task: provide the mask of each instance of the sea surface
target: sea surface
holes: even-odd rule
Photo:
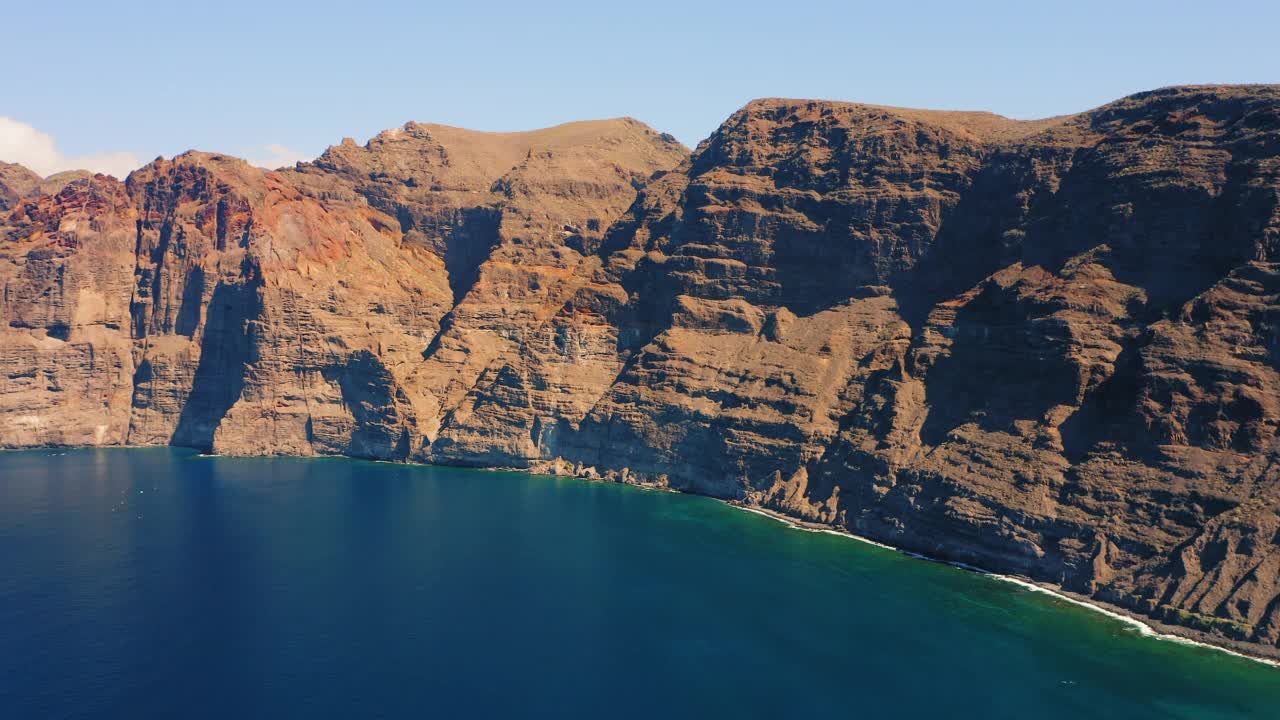
[[[828,534],[807,532],[703,498],[543,476],[337,460],[207,458],[180,449],[0,452],[0,718],[456,718],[489,717],[622,718],[1153,718],[1280,718],[1280,669],[1217,652],[1143,636],[1130,626],[1084,608],[989,577]]]

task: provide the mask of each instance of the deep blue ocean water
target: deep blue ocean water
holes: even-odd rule
[[[0,453],[0,718],[496,717],[1027,718],[1280,718],[1280,669],[1200,648],[1157,640],[1089,610],[994,579],[827,534],[802,532],[708,499],[541,476],[331,460],[204,458],[182,449]]]

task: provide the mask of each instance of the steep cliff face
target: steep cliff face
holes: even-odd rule
[[[416,123],[382,134],[363,148],[345,142],[297,171],[302,183],[332,194],[335,184],[397,218],[405,245],[429,252],[444,262],[452,302],[414,356],[394,385],[413,410],[401,425],[403,445],[396,456],[418,459],[508,465],[539,457],[534,406],[551,417],[582,415],[608,386],[613,359],[610,350],[587,370],[581,364],[564,367],[561,381],[553,385],[529,377],[544,372],[545,362],[562,362],[547,322],[590,277],[600,259],[592,252],[609,226],[634,200],[637,188],[657,172],[672,168],[688,155],[683,146],[631,119],[570,124],[528,133],[493,134]],[[520,388],[514,396],[494,397],[513,382]]]
[[[130,176],[128,184],[140,212],[133,324],[140,359],[129,441],[143,443],[171,442],[222,451],[261,454],[341,453],[378,457],[392,456],[408,406],[389,389],[388,378],[412,360],[435,332],[449,305],[447,279],[442,260],[424,249],[404,244],[395,219],[362,203],[336,201],[324,204],[305,194],[284,175],[262,171],[224,156],[190,153],[170,161],[159,161]]]
[[[642,182],[688,157],[683,146],[631,119],[572,124],[528,133],[496,134],[417,124],[383,133],[362,148],[348,141],[290,172],[264,172],[234,158],[195,152],[154,163],[132,174],[124,185],[103,177],[93,181],[112,190],[115,205],[86,207],[67,193],[26,202],[42,209],[45,230],[20,208],[6,218],[8,273],[4,318],[12,329],[1,342],[23,346],[77,329],[69,320],[82,281],[62,269],[98,254],[111,258],[123,283],[110,296],[125,312],[112,326],[125,342],[121,378],[101,381],[128,398],[102,438],[5,432],[0,444],[175,444],[245,454],[341,454],[380,458],[427,457],[444,421],[503,362],[519,366],[521,344],[591,271],[581,269],[608,226],[628,208]],[[42,391],[15,375],[11,401],[0,409],[0,423],[81,430],[85,422],[65,423],[59,396]],[[31,245],[76,220],[110,228],[112,242],[83,238],[62,253],[69,259],[54,265]],[[30,317],[47,316],[55,329],[43,333]],[[15,195],[39,194],[38,176],[33,179]],[[581,387],[598,395],[607,384],[588,381]]]
[[[740,111],[697,151],[679,187],[638,205],[608,238],[606,268],[631,295],[607,314],[622,336],[642,338],[608,392],[546,467],[661,483],[761,505],[808,520],[838,525],[911,549],[1053,581],[1174,623],[1275,646],[1280,617],[1275,569],[1277,542],[1275,291],[1280,93],[1274,88],[1184,88],[1139,95],[1080,116],[1022,124],[976,114],[929,113],[827,103],[761,101]]]
[[[1274,646],[1280,614],[1276,583],[1276,370],[1275,290],[1280,93],[1274,88],[1190,88],[1144,93],[1081,116],[1025,125],[986,118],[800,102],[756,102],[731,119],[694,157],[688,187],[670,206],[676,221],[636,235],[649,261],[643,303],[658,303],[668,313],[583,427],[579,454],[603,469],[624,464],[654,479],[841,526],[923,552],[1032,575],[1176,622]]]
[[[3,287],[0,312],[0,447],[121,444],[127,441],[133,361],[130,337],[129,305],[133,290],[134,214],[122,185],[111,177],[99,176],[74,182],[55,195],[21,200],[0,225],[0,281]]]
[[[734,115],[693,153],[633,120],[579,123],[528,133],[494,134],[412,123],[359,146],[349,140],[289,172],[262,172],[229,157],[192,153],[145,167],[126,181],[79,177],[59,190],[13,170],[3,195],[0,445],[177,443],[234,454],[328,454],[535,469],[665,485],[758,505],[928,553],[1053,582],[1167,621],[1276,652],[1280,633],[1280,87],[1180,87],[1136,95],[1080,115],[1023,123],[984,113],[931,112],[818,101],[757,100]]]

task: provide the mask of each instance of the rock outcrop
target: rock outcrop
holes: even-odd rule
[[[42,179],[39,175],[20,165],[10,163],[0,162],[0,212],[7,210],[24,198],[40,194]]]
[[[9,210],[21,200],[45,194],[56,194],[74,180],[91,178],[94,174],[86,171],[78,170],[60,172],[43,179],[34,172],[20,165],[0,161],[0,213]]]
[[[149,165],[126,180],[78,176],[59,188],[11,166],[0,168],[0,282],[0,446],[181,444],[233,454],[326,454],[537,470],[661,485],[743,502],[942,557],[1029,576],[1260,652],[1280,655],[1280,86],[1170,88],[1136,95],[1079,115],[1023,123],[984,113],[930,112],[835,102],[760,100],[737,112],[694,152],[630,119],[572,124],[529,133],[497,134],[410,123],[359,146],[348,140],[293,170],[267,173],[227,157],[193,152]]]

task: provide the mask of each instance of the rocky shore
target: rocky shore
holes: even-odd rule
[[[1175,642],[1180,642],[1209,648],[1253,660],[1280,668],[1280,651],[1251,643],[1227,640],[1215,635],[1189,627],[1165,623],[1136,613],[1129,609],[1065,590],[1062,587],[1030,578],[999,574],[974,566],[920,555],[869,539],[839,528],[801,521],[778,512],[746,505],[733,501],[725,501],[728,505],[769,517],[798,530],[829,533],[897,552],[925,561],[943,563],[996,578],[1038,592],[1043,592],[1065,601],[1085,607],[1135,627],[1140,633]]]

